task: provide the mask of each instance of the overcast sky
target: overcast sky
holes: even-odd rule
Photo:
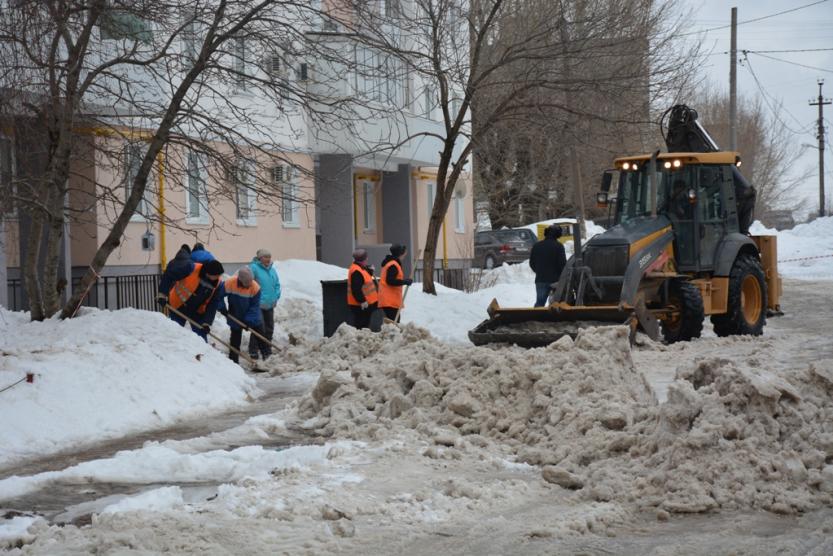
[[[765,95],[770,107],[781,103],[783,108],[776,115],[768,108],[769,116],[780,118],[792,131],[789,136],[798,144],[817,145],[816,126],[818,107],[807,104],[818,96],[818,79],[825,79],[824,96],[833,99],[833,0],[681,0],[691,11],[691,31],[708,30],[685,40],[703,40],[706,51],[712,52],[703,68],[711,81],[728,90],[731,7],[738,7],[738,55],[741,62],[738,67],[738,94],[749,97]],[[812,168],[812,175],[800,188],[800,195],[810,200],[812,211],[818,212],[818,149],[804,147],[804,153],[796,163],[803,168]],[[828,207],[833,197],[833,159],[830,141],[833,118],[833,104],[825,107],[826,130],[825,159],[825,191]],[[755,54],[751,51],[792,50],[807,50],[828,49],[824,51],[792,52],[774,52]],[[750,51],[744,61],[742,50]],[[792,10],[773,17],[765,17]],[[752,72],[758,77],[758,86]]]

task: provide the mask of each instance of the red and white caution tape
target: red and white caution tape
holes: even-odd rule
[[[813,260],[833,257],[833,253],[829,255],[814,256],[810,257],[796,258],[782,260],[778,260],[777,263],[795,262],[800,261]]]

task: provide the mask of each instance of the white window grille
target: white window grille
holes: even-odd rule
[[[240,160],[233,170],[233,174],[235,193],[237,224],[245,226],[256,226],[256,193],[254,187],[254,162],[246,160]]]
[[[247,54],[247,47],[245,37],[239,36],[234,38],[232,46],[233,46],[233,69],[235,73],[234,78],[235,84],[238,90],[244,91],[246,88]]]
[[[423,109],[424,109],[423,113],[426,118],[430,118],[432,114],[433,104],[433,97],[432,92],[430,86],[425,86],[423,94]]]
[[[462,233],[466,231],[465,224],[465,212],[464,195],[459,192],[455,192],[454,203],[455,231]]]
[[[436,194],[436,183],[430,182],[425,185],[427,185],[427,214],[430,218],[432,212]]]
[[[290,166],[279,165],[272,168],[272,174],[273,184],[280,190],[282,199],[281,210],[282,224],[286,227],[299,227],[300,223],[299,218],[298,182],[297,177],[297,171]]]
[[[376,210],[375,187],[375,183],[371,181],[364,181],[363,186],[364,232],[371,232],[376,230]]]
[[[190,223],[208,223],[207,175],[207,164],[204,156],[197,152],[193,151],[189,151],[187,155],[187,163],[186,174],[187,178],[186,187],[186,207],[187,221]]]
[[[139,142],[129,142],[124,145],[123,159],[124,165],[124,177],[125,203],[131,194],[135,179],[138,174],[147,149],[147,145]],[[133,220],[144,220],[149,216],[152,203],[152,193],[149,181],[145,185],[143,196],[131,218]]]

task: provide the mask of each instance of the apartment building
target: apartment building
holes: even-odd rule
[[[413,254],[423,247],[436,187],[437,143],[430,140],[406,140],[421,131],[442,134],[441,112],[429,82],[389,67],[390,61],[382,52],[354,43],[326,11],[343,8],[325,2],[323,17],[299,20],[306,34],[340,56],[323,61],[296,51],[287,56],[260,52],[243,37],[232,43],[230,63],[241,78],[226,88],[224,102],[241,107],[257,107],[258,127],[235,123],[231,113],[227,122],[243,143],[259,144],[257,149],[234,148],[237,158],[222,166],[216,160],[228,145],[211,138],[207,130],[192,126],[197,139],[171,144],[156,158],[143,200],[101,275],[111,276],[159,273],[181,244],[202,243],[231,271],[251,260],[258,247],[270,248],[276,260],[295,258],[315,260],[347,267],[354,247],[368,248],[372,259],[382,259],[392,243],[405,243]],[[153,127],[149,121],[104,113],[77,128],[67,203],[71,216],[65,228],[61,273],[70,282],[85,272],[123,206]],[[438,250],[439,266],[464,267],[471,255],[474,215],[469,177],[461,179],[444,225]],[[307,90],[320,106],[323,99],[356,99],[350,125],[333,125],[334,119],[311,117],[310,104],[266,97],[258,87],[247,87],[245,75],[260,79],[272,71],[296,90]],[[44,156],[36,142],[16,132],[23,116],[0,128],[0,178],[8,183],[36,175]],[[0,238],[0,278],[14,283],[15,308],[25,308],[20,282],[20,260],[25,254],[28,223],[17,213],[6,213]],[[154,27],[133,18],[116,28],[152,37]],[[135,75],[136,96],[152,98],[151,79]],[[111,28],[98,27],[96,39],[103,44],[124,39]],[[193,51],[195,32],[182,35],[178,45],[185,59]],[[217,108],[200,98],[195,105],[207,111]],[[268,128],[268,142],[256,137]],[[396,9],[411,9],[403,0]],[[392,6],[378,3],[383,13]]]

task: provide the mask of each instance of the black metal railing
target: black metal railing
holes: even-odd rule
[[[161,274],[142,274],[140,275],[105,276],[98,279],[91,287],[82,304],[87,307],[96,307],[100,309],[112,309],[133,308],[149,310],[157,310],[155,299]],[[16,311],[28,309],[23,290],[22,279],[10,279],[7,281],[9,309]],[[73,278],[73,289],[78,288],[81,278]]]
[[[434,282],[441,284],[447,287],[459,290],[465,290],[467,276],[469,268],[435,268],[433,272]],[[414,273],[414,281],[419,282],[423,281],[423,268],[417,268]]]

